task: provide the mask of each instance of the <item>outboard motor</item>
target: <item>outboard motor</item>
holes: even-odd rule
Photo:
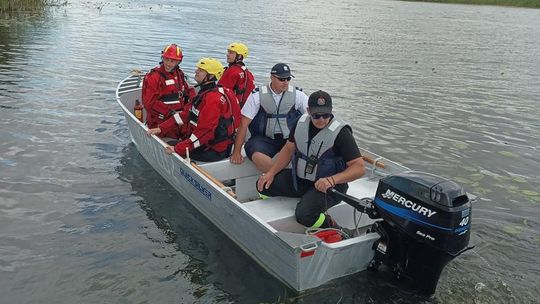
[[[468,249],[470,235],[471,215],[471,203],[464,189],[456,183],[438,176],[420,172],[408,171],[383,177],[379,182],[373,205],[377,215],[384,220],[376,223],[375,229],[382,237],[374,243],[375,256],[370,266],[376,269],[379,265],[384,264],[391,268],[399,279],[406,279],[422,292],[428,294],[434,294],[441,272],[447,263]]]

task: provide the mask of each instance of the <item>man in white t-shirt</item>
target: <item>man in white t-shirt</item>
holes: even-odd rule
[[[288,65],[284,63],[277,63],[271,70],[270,84],[256,88],[248,98],[242,109],[242,119],[237,133],[233,152],[230,158],[231,163],[239,164],[244,161],[241,150],[249,126],[251,136],[244,146],[247,156],[261,172],[266,172],[272,166],[272,158],[281,150],[289,136],[290,127],[301,115],[305,113],[308,105],[308,96],[299,89],[289,84],[293,76]]]

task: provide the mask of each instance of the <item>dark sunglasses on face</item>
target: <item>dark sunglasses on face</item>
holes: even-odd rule
[[[327,119],[331,117],[333,115],[330,113],[316,113],[311,115],[311,117],[314,119],[321,119],[319,118]]]
[[[287,81],[289,81],[293,78],[289,76],[290,77],[283,77],[285,78],[278,77],[274,77],[276,78],[280,81],[282,82]]]

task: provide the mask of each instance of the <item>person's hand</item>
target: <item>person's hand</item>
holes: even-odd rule
[[[147,135],[151,136],[152,135],[156,135],[161,133],[161,129],[159,127],[157,128],[148,129],[147,134]]]
[[[331,182],[329,178],[325,177],[317,180],[314,185],[317,190],[321,192],[326,193],[328,189],[334,186]]]
[[[240,152],[236,153],[233,152],[231,156],[230,157],[230,162],[234,164],[239,164],[243,163],[244,159]]]
[[[175,153],[174,147],[173,146],[167,145],[165,148],[166,153],[169,154]]]
[[[272,174],[267,174],[263,173],[260,177],[257,182],[257,188],[259,192],[263,191],[264,189],[268,189],[272,183],[274,178],[274,175]]]

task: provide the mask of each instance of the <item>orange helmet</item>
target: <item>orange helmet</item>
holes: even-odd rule
[[[167,46],[166,46],[162,52],[162,57],[180,61],[182,61],[183,57],[182,51],[180,47],[175,44],[171,44]]]

